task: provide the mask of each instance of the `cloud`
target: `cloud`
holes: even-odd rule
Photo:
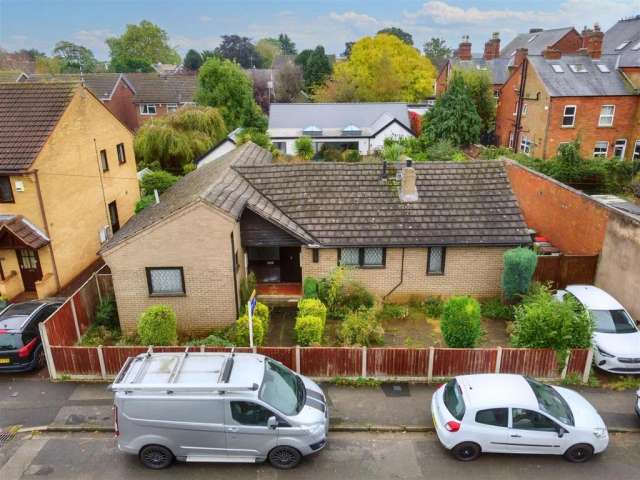
[[[203,15],[199,17],[199,21],[205,23],[207,23],[213,20],[212,17],[205,15]]]
[[[108,29],[95,29],[91,30],[81,30],[74,33],[73,36],[74,40],[81,44],[90,48],[104,48],[105,44],[105,41],[107,38],[116,36],[115,33]]]
[[[371,27],[378,27],[381,23],[379,20],[373,17],[366,14],[363,14],[352,11],[347,12],[341,13],[332,12],[329,14],[329,18],[334,21],[358,27],[362,28]]]

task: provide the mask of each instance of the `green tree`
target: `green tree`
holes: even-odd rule
[[[508,301],[513,301],[527,293],[537,264],[537,255],[533,250],[522,247],[518,247],[506,251],[503,256],[504,262],[504,269],[502,275],[502,288],[505,296]]]
[[[313,50],[304,50],[295,58],[295,63],[302,67],[305,86],[308,89],[312,89],[317,86],[322,84],[332,71],[330,60],[326,54],[323,46],[318,46]]]
[[[201,56],[203,63],[210,58],[216,57],[216,55],[214,51],[210,50],[204,50],[201,52]]]
[[[92,51],[86,47],[66,41],[59,41],[55,46],[53,53],[55,57],[60,59],[61,73],[77,73],[81,71],[84,73],[90,73],[96,71],[97,61]]]
[[[413,40],[412,35],[408,33],[397,27],[389,27],[378,31],[377,34],[387,34],[395,36],[408,45],[413,46]]]
[[[221,44],[215,49],[214,53],[220,57],[237,63],[244,68],[261,68],[261,57],[248,37],[243,37],[236,35],[223,35]]]
[[[202,66],[198,75],[198,84],[195,98],[198,103],[217,108],[221,113],[226,126],[231,130],[239,127],[266,130],[266,119],[260,108],[254,100],[253,89],[251,81],[237,65],[228,60],[217,58],[210,58]]]
[[[294,101],[300,93],[304,87],[304,80],[300,66],[289,62],[288,62],[275,72],[275,89],[276,101],[286,103]]]
[[[57,57],[52,57],[40,56],[35,59],[35,69],[36,73],[58,74],[62,72],[62,64],[61,59]]]
[[[457,147],[478,143],[482,127],[482,120],[477,112],[471,96],[460,73],[454,71],[452,79],[446,92],[436,100],[434,107],[426,113],[421,137],[425,144],[430,145],[440,140],[447,140]]]
[[[298,138],[295,142],[295,146],[296,154],[300,157],[306,160],[310,160],[313,156],[313,143],[311,138],[307,136],[303,136]]]
[[[282,54],[287,55],[296,55],[297,53],[296,45],[289,37],[286,33],[282,33],[278,35],[278,40],[280,44],[280,48],[282,52]]]
[[[278,56],[282,54],[281,46],[278,39],[270,38],[265,38],[258,41],[255,47],[257,51],[261,58],[261,63],[263,68],[271,68],[274,59]]]
[[[356,42],[351,41],[345,43],[345,49],[342,55],[346,58],[348,59],[350,58],[352,49]]]
[[[423,49],[425,56],[431,60],[431,61],[439,70],[445,63],[452,55],[452,50],[446,46],[446,41],[441,38],[432,37],[429,41],[425,42]]]
[[[110,50],[110,70],[118,72],[152,71],[152,64],[156,63],[179,64],[180,56],[168,43],[168,35],[162,28],[144,19],[139,25],[128,24],[123,36],[108,38],[106,42]]]
[[[474,348],[476,345],[482,333],[481,320],[481,308],[479,303],[476,299],[466,296],[457,296],[452,298],[447,301],[443,308],[441,327],[443,338],[448,346],[454,348]]]
[[[482,120],[482,133],[490,132],[495,129],[496,111],[496,100],[493,94],[493,83],[490,73],[485,70],[478,70],[460,69],[464,82],[471,96],[477,112]]]
[[[193,71],[197,71],[200,67],[202,65],[203,61],[201,54],[194,49],[190,49],[185,56],[183,63],[184,67],[189,70]]]
[[[179,180],[180,178],[168,172],[161,170],[146,174],[141,180],[140,183],[141,189],[144,195],[154,194],[154,190],[157,190],[159,195],[163,193]]]

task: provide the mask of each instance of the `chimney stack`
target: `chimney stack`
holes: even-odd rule
[[[492,38],[485,43],[484,50],[483,58],[486,60],[491,60],[500,57],[500,43],[499,32],[495,32],[492,34]]]
[[[529,33],[531,34],[535,33],[539,33],[543,31],[543,28],[530,28]]]
[[[387,180],[388,176],[388,167],[387,160],[385,160],[383,161],[381,179],[383,180]]]
[[[418,201],[418,193],[416,185],[416,172],[412,165],[412,159],[406,159],[406,166],[402,169],[401,176],[401,183],[399,196],[401,201],[406,203]]]
[[[582,47],[586,49],[587,53],[591,58],[598,59],[601,57],[602,51],[602,45],[604,37],[604,32],[601,31],[600,26],[596,23],[592,29],[588,29],[585,25],[582,32]]]
[[[471,52],[471,44],[469,40],[469,35],[462,36],[462,41],[459,45],[457,52],[457,57],[461,60],[471,60],[472,57]]]
[[[518,48],[514,56],[514,62],[513,67],[516,68],[520,66],[525,58],[527,58],[528,53],[528,49],[526,48]]]
[[[543,57],[546,59],[560,59],[562,55],[561,50],[552,48],[548,45],[542,52]]]

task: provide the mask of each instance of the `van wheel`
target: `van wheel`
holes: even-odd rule
[[[479,457],[481,453],[481,449],[479,445],[475,443],[471,442],[463,442],[455,446],[455,447],[451,450],[455,458],[461,461],[471,461],[475,460]]]
[[[278,446],[271,450],[268,457],[272,466],[279,469],[291,469],[296,467],[299,463],[302,457],[299,451],[293,447],[285,446]]]
[[[159,445],[149,445],[144,447],[140,450],[139,457],[141,462],[145,467],[156,470],[167,468],[172,463],[174,458],[172,452],[168,449]]]
[[[569,461],[573,463],[582,463],[587,461],[593,457],[594,453],[593,447],[587,444],[577,444],[572,446],[565,452],[564,457]]]

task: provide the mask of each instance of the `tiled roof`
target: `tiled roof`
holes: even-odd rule
[[[640,15],[626,19],[620,20],[607,31],[604,36],[602,48],[603,54],[608,54],[635,53],[636,57],[640,57],[640,49],[632,50],[640,41]]]
[[[506,58],[510,57],[518,48],[528,48],[528,55],[541,55],[543,50],[547,47],[555,44],[571,31],[573,30],[573,27],[566,27],[564,28],[550,29],[537,32],[519,34],[504,47],[502,48],[500,56]]]
[[[271,154],[250,142],[187,175],[163,195],[159,204],[146,208],[121,228],[105,247],[107,249],[198,200],[211,204],[237,220],[246,207],[280,227],[306,244],[318,244],[324,246],[373,245],[396,246],[457,245],[510,245],[527,244],[530,240],[521,212],[512,191],[502,162],[481,161],[464,163],[432,162],[415,164],[419,202],[403,203],[399,199],[396,185],[380,179],[381,165],[370,163],[350,164],[321,162],[281,165],[271,163]]]
[[[77,84],[73,83],[6,83],[0,85],[0,171],[17,171],[28,169],[34,161],[68,105],[76,90]]]
[[[48,244],[49,244],[49,238],[41,230],[28,220],[21,215],[4,215],[0,214],[0,240],[7,231],[26,245],[36,250]]]
[[[25,75],[22,71],[18,70],[4,70],[0,71],[0,83],[15,82],[22,76]]]
[[[487,70],[491,75],[493,84],[497,84],[501,85],[505,83],[508,77],[509,58],[499,58],[488,60],[481,58],[473,58],[470,60],[461,60],[457,58],[451,60],[453,68],[458,67],[467,70]]]
[[[197,77],[194,75],[184,75],[180,74],[172,75],[160,75],[156,73],[128,73],[124,75],[131,83],[135,90],[134,103],[154,103],[159,104],[174,103],[179,104],[187,102],[192,102],[195,94],[197,83]]]
[[[78,74],[31,74],[20,80],[24,82],[46,82],[63,81],[84,82],[84,85],[97,97],[102,100],[110,99],[116,85],[122,74],[116,73],[100,73],[98,74],[83,74],[82,76]]]

